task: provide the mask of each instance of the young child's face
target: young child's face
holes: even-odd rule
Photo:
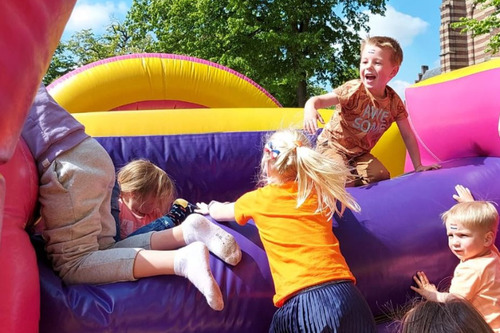
[[[387,84],[397,73],[399,69],[399,66],[393,64],[391,60],[392,53],[390,49],[380,47],[370,44],[366,44],[361,54],[360,69],[360,79],[368,90],[376,97],[385,97],[385,88]]]
[[[131,211],[131,212],[139,217],[149,216],[153,215],[154,219],[155,218],[161,217],[167,209],[166,207],[159,207],[159,202],[154,197],[148,198],[144,201],[140,200],[132,194],[122,195],[122,199],[124,203]]]
[[[490,244],[487,237],[487,232],[478,228],[474,228],[466,227],[461,223],[449,219],[446,223],[446,227],[448,238],[448,244],[451,251],[462,261],[481,256],[487,254],[489,251]]]

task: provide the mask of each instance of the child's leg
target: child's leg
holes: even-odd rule
[[[206,244],[209,250],[228,264],[235,265],[241,260],[241,251],[233,236],[201,215],[197,214],[190,214],[182,224],[171,229],[152,233],[150,246],[152,250],[169,250],[181,247],[196,241],[200,241]]]
[[[221,292],[211,272],[209,264],[208,250],[202,242],[196,242],[178,250],[172,251],[163,251],[143,250],[139,248],[127,248],[121,247],[96,251],[79,260],[75,264],[64,277],[64,281],[69,284],[87,283],[92,284],[99,284],[123,281],[133,281],[145,277],[164,275],[175,275],[186,277],[205,297],[209,305],[215,310],[221,311],[224,305]],[[132,245],[131,241],[135,240],[139,243],[148,242],[149,234],[144,234],[117,243],[118,246]]]
[[[160,231],[172,228],[182,223],[188,215],[193,213],[196,206],[190,203],[183,199],[180,198],[175,200],[170,211],[166,215],[162,216],[146,225],[136,230],[126,237],[129,237],[153,231]]]
[[[178,250],[172,251],[156,251],[146,250],[140,251],[137,255],[134,266],[134,277],[139,278],[160,275],[176,275],[185,277],[192,282],[195,286],[206,298],[207,302],[212,309],[219,311],[223,309],[224,305],[221,291],[211,272],[209,264],[209,256],[207,247],[202,242],[195,242]]]
[[[129,235],[126,238],[154,231],[161,231],[169,229],[175,227],[175,224],[169,216],[165,215],[161,217],[136,230]]]
[[[205,243],[209,250],[211,252],[230,265],[237,265],[241,259],[241,251],[239,246],[233,236],[203,216],[199,214],[190,214],[180,226],[183,232],[183,236],[186,243],[187,244],[197,241]]]
[[[41,214],[45,222],[45,229],[42,234],[46,242],[46,250],[54,268],[64,280],[73,280],[70,276],[75,273],[80,261],[88,255],[100,249],[108,248],[114,244],[113,238],[116,234],[116,227],[114,219],[111,213],[111,194],[114,183],[115,170],[109,155],[95,139],[88,138],[70,150],[58,156],[43,174],[40,179],[39,199],[41,204]]]
[[[170,250],[177,249],[184,246],[188,244],[185,240],[183,235],[182,226],[177,226],[173,228],[155,232],[149,233],[150,237],[150,250]],[[133,239],[138,236],[133,236],[126,239]]]
[[[350,165],[348,160],[346,156],[338,151],[333,145],[329,145],[327,141],[322,143],[316,146],[316,151],[325,156],[342,165],[347,167],[352,172],[352,176],[349,180],[348,178],[345,186],[348,187],[359,186],[358,182],[359,180],[355,169]]]
[[[380,161],[375,157],[371,154],[367,153],[355,158],[354,163],[356,171],[360,178],[360,185],[364,185],[388,179],[390,178],[390,173]]]

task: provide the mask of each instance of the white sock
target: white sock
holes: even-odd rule
[[[205,297],[209,306],[216,311],[221,311],[224,307],[224,303],[221,291],[211,272],[209,264],[209,255],[207,247],[202,242],[195,242],[177,250],[174,259],[174,271],[176,275],[185,277],[191,281],[195,286]]]
[[[239,246],[233,236],[215,224],[211,222],[203,216],[198,214],[190,214],[187,218],[181,225],[185,242],[189,244],[196,241],[200,241],[204,243],[212,253],[227,263],[234,266],[240,262],[242,254]]]

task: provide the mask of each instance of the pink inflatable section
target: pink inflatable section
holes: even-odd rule
[[[498,88],[500,84],[500,58],[480,65],[473,66],[429,79],[407,89],[405,94],[407,106],[411,121],[418,139],[423,163],[428,164],[465,157],[482,156],[500,156],[500,142],[498,130],[500,107],[500,96]],[[407,170],[413,169],[407,165]]]
[[[38,176],[30,153],[23,141],[19,141],[20,133],[28,111],[40,82],[48,67],[54,51],[59,41],[66,23],[77,0],[1,0],[0,5],[0,67],[2,71],[0,78],[0,265],[0,331],[20,333],[39,332],[40,306],[39,280],[34,249],[24,228],[26,223],[31,216],[37,199],[38,183]]]

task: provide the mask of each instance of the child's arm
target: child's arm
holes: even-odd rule
[[[435,164],[428,166],[422,165],[421,160],[420,154],[416,138],[411,127],[407,118],[397,121],[397,124],[411,159],[415,170],[417,172],[435,169],[439,169],[441,167],[439,164]]]
[[[418,272],[413,278],[418,287],[412,286],[409,287],[426,299],[437,302],[444,302],[450,298],[456,297],[453,294],[444,292],[439,292],[434,284],[430,283],[425,273],[423,272]]]
[[[234,206],[234,202],[227,202],[223,203],[216,201],[211,201],[208,205],[205,203],[197,203],[197,208],[198,206],[197,212],[201,214],[208,215],[214,219],[221,222],[234,221],[235,219]]]
[[[318,128],[317,121],[323,124],[325,123],[323,119],[317,110],[323,108],[338,104],[338,96],[333,92],[332,92],[318,96],[314,96],[310,98],[306,103],[304,107],[304,130],[310,134],[315,134]]]

